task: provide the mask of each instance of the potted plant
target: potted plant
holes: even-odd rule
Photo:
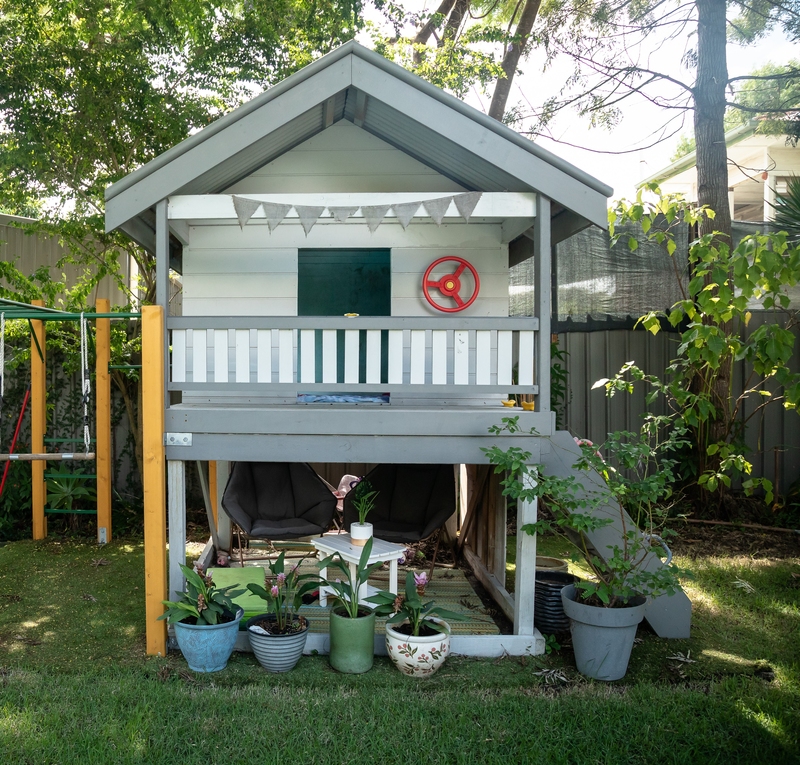
[[[561,601],[569,622],[578,671],[597,680],[617,680],[625,675],[638,624],[643,620],[647,599],[664,594],[671,595],[679,590],[681,570],[671,563],[671,554],[657,531],[668,516],[669,505],[675,500],[671,489],[675,481],[675,451],[684,445],[683,432],[675,427],[665,435],[658,430],[664,420],[653,417],[638,434],[623,432],[610,434],[604,449],[622,468],[615,469],[591,442],[576,439],[582,454],[573,466],[575,472],[595,470],[605,481],[594,489],[591,481],[579,482],[573,473],[563,477],[548,474],[542,465],[530,465],[530,454],[516,447],[483,449],[497,472],[505,472],[503,493],[515,499],[538,500],[550,510],[552,517],[522,527],[527,534],[558,532],[573,544],[593,574],[592,579],[565,586],[561,591]],[[588,535],[613,523],[621,530],[619,543],[608,545],[606,551],[593,548]],[[518,418],[503,418],[503,426],[494,426],[489,432],[519,432]],[[667,560],[655,567],[649,557],[655,541],[666,550]]]
[[[192,670],[199,672],[215,672],[224,669],[235,645],[243,610],[233,604],[232,599],[244,593],[244,589],[234,590],[235,585],[222,588],[214,588],[212,577],[182,564],[180,566],[186,580],[186,591],[182,593],[180,601],[162,601],[168,608],[158,619],[166,619],[174,628],[178,645]]]
[[[299,563],[285,572],[285,553],[281,552],[276,561],[269,566],[269,573],[265,573],[265,587],[252,583],[246,585],[249,591],[265,600],[267,604],[267,612],[250,618],[246,626],[252,649],[259,662],[267,671],[276,673],[289,671],[294,668],[303,652],[309,628],[309,621],[296,613],[302,602],[303,596],[318,587],[318,577],[314,574],[299,574]]]
[[[354,494],[352,503],[358,514],[359,521],[350,525],[350,534],[353,545],[362,547],[373,535],[373,525],[366,522],[367,515],[373,510],[378,491],[374,490],[368,480],[362,479],[353,490]]]
[[[388,654],[396,667],[404,674],[419,678],[431,676],[441,667],[450,651],[450,626],[444,619],[455,621],[465,621],[466,616],[435,606],[434,601],[422,602],[428,580],[427,573],[409,571],[406,578],[405,593],[396,595],[388,591],[382,591],[367,599],[376,604],[375,612],[377,616],[388,616],[386,627],[386,644]]]
[[[372,608],[359,603],[359,593],[371,574],[381,563],[368,564],[373,544],[371,537],[366,542],[358,562],[352,568],[336,553],[318,563],[320,569],[333,568],[342,574],[341,578],[321,579],[321,585],[328,589],[334,602],[330,610],[330,665],[339,672],[356,674],[366,672],[372,667],[374,654],[375,613]]]

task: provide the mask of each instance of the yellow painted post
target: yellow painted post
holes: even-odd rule
[[[162,306],[144,306],[142,310],[142,362],[143,452],[145,576],[146,620],[146,652],[151,655],[166,655],[167,626],[165,621],[156,620],[165,611],[161,601],[167,599],[166,520],[166,491],[164,431],[164,315]]]
[[[110,318],[97,318],[95,328],[96,366],[95,385],[96,407],[96,442],[97,538],[100,544],[110,542],[112,537],[111,498],[112,494],[111,416],[111,395],[109,365],[110,361]],[[110,301],[106,299],[98,299],[96,305],[96,313],[110,313]]]
[[[34,319],[31,323],[32,332],[31,345],[31,395],[30,399],[31,415],[31,453],[44,453],[44,438],[46,427],[46,411],[45,322]],[[47,525],[45,513],[46,487],[44,476],[46,461],[36,460],[31,462],[32,470],[32,514],[33,540],[41,540],[47,537]],[[32,305],[44,306],[43,300],[33,300]]]
[[[209,491],[211,507],[214,522],[218,527],[217,493],[218,489],[217,466],[217,461],[209,461],[208,465],[209,469]]]

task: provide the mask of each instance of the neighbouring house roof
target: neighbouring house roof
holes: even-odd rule
[[[681,173],[695,167],[697,160],[696,151],[692,151],[640,182],[639,186],[654,182],[659,184],[669,180]],[[745,124],[726,132],[725,137],[726,144],[728,148],[755,134],[758,124],[757,120],[752,120]]]
[[[771,207],[776,194],[781,193],[787,178],[800,172],[800,150],[789,143],[787,135],[765,135],[757,131],[759,120],[752,120],[745,124],[729,131],[725,135],[727,152],[729,197],[732,215],[735,220],[755,222],[772,219]],[[691,152],[645,179],[640,185],[653,182],[658,183],[664,192],[681,193],[691,201],[697,201],[696,152]]]
[[[486,191],[536,191],[551,199],[555,233],[558,239],[589,224],[607,227],[607,200],[613,189],[472,107],[352,40],[322,57],[109,187],[106,191],[106,230],[120,228],[152,250],[156,202],[170,195],[222,193],[233,184],[342,119],[349,120],[470,190]]]

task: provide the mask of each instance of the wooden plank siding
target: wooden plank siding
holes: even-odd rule
[[[243,194],[266,193],[292,193],[358,191],[371,192],[397,192],[410,191],[454,192],[465,191],[463,187],[372,134],[347,121],[340,121],[287,153],[269,163],[227,189],[226,193]]]
[[[633,395],[618,394],[612,399],[606,398],[604,389],[590,390],[597,379],[613,376],[626,361],[634,361],[649,374],[662,375],[677,351],[678,334],[662,332],[655,336],[643,330],[613,330],[609,331],[564,333],[559,335],[559,346],[567,351],[568,397],[565,408],[565,426],[572,434],[599,443],[605,442],[608,432],[622,430],[637,431],[641,425],[641,417],[647,411],[644,386],[638,385]],[[800,476],[800,422],[798,412],[784,409],[779,402],[765,408],[751,420],[746,433],[747,457],[753,464],[753,475],[767,478],[773,482],[777,493],[785,493]],[[733,397],[738,396],[744,388],[749,372],[744,363],[737,363],[733,375]],[[745,338],[773,317],[768,312],[754,312],[749,325],[743,330]],[[663,400],[658,400],[649,408],[652,413],[663,414],[667,411]],[[743,409],[746,417],[760,402],[754,399]],[[793,371],[800,371],[800,360],[796,355],[793,364]],[[800,340],[800,329],[794,328],[794,333]],[[796,342],[795,349],[800,349],[800,342]]]

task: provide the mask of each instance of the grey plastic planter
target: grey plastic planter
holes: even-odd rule
[[[302,632],[283,635],[266,635],[255,632],[250,628],[262,621],[275,621],[275,614],[261,614],[249,619],[246,626],[252,650],[262,667],[268,671],[274,673],[288,672],[294,668],[302,655],[304,649],[309,628],[309,624],[306,619],[306,627]]]
[[[240,622],[243,615],[243,609],[239,608],[233,621],[215,625],[192,625],[179,622],[174,624],[175,634],[179,647],[190,668],[197,672],[214,672],[224,670],[235,645]]]
[[[576,585],[568,585],[560,592],[565,613],[569,618],[574,653],[578,671],[585,676],[604,681],[611,681],[621,679],[626,673],[638,625],[644,617],[646,598],[640,597],[633,599],[627,608],[605,608],[587,605],[577,600]]]

